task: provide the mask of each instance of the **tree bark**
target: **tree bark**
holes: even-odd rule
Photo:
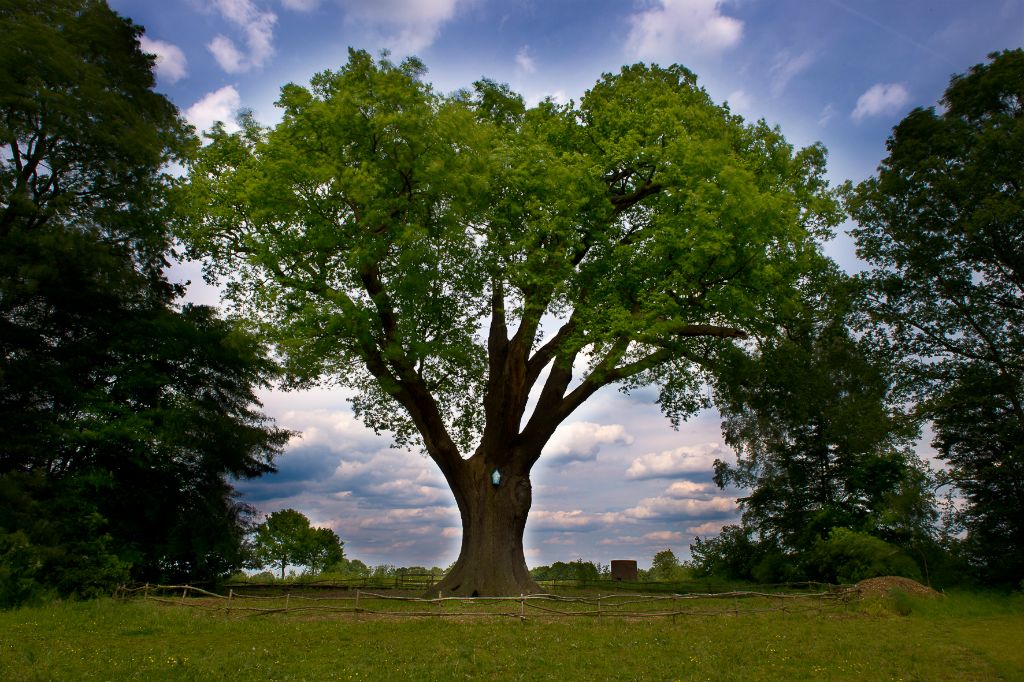
[[[452,569],[428,596],[506,596],[539,592],[540,588],[530,575],[525,561],[523,538],[525,526],[532,499],[532,490],[528,471],[517,470],[511,463],[505,467],[494,464],[497,458],[488,458],[478,454],[465,462],[456,481],[451,482],[461,514],[463,533],[460,555]],[[495,486],[491,477],[496,468],[500,475],[500,482]]]

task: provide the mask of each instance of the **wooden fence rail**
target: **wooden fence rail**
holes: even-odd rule
[[[447,618],[506,617],[525,620],[529,611],[545,618],[583,617],[598,618],[647,618],[738,615],[773,612],[825,612],[845,609],[853,593],[842,589],[795,593],[748,591],[709,593],[657,594],[621,593],[574,596],[542,593],[507,597],[459,597],[439,595],[435,598],[407,597],[357,589],[339,594],[317,596],[290,591],[278,596],[246,595],[229,588],[228,594],[220,594],[190,585],[148,585],[119,588],[115,596],[124,599],[140,599],[172,606],[222,611],[226,614],[265,615],[284,613],[330,613],[342,615],[389,617],[443,617]]]

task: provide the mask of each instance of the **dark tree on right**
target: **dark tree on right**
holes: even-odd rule
[[[1014,584],[1024,578],[1024,381],[1024,135],[1024,51],[1019,49],[990,54],[989,61],[953,78],[941,101],[941,109],[916,109],[895,127],[877,176],[858,185],[850,196],[851,213],[859,226],[853,232],[860,256],[873,266],[864,276],[871,286],[870,308],[878,341],[903,359],[911,395],[917,399],[923,417],[932,420],[939,456],[948,463],[950,478],[965,499],[960,516],[965,532],[963,547],[983,580]]]

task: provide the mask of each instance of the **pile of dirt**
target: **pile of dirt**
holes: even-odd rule
[[[914,596],[939,597],[940,593],[914,580],[905,577],[893,576],[885,576],[864,580],[856,584],[853,589],[859,597],[872,596],[887,596],[894,591],[901,591]]]

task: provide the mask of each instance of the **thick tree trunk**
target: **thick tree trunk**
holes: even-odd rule
[[[444,596],[505,596],[534,593],[541,590],[529,573],[524,557],[523,536],[532,497],[529,473],[498,469],[501,477],[497,486],[492,481],[493,467],[478,456],[466,461],[462,476],[452,486],[458,502],[462,519],[463,535],[459,558],[452,569],[439,584],[432,589],[429,596],[436,597],[439,592]]]

